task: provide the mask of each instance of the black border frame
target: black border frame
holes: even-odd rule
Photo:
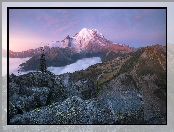
[[[9,114],[9,10],[12,9],[165,9],[166,11],[166,78],[167,76],[167,7],[7,7],[7,125],[116,125],[114,124],[10,124],[9,116],[8,112]],[[166,90],[166,124],[115,124],[118,125],[167,125],[167,88]],[[166,79],[166,88],[167,86],[167,77]]]

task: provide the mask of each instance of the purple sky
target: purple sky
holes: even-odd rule
[[[36,48],[42,45],[46,45],[51,42],[57,40],[62,40],[68,35],[73,36],[83,28],[96,29],[101,33],[108,39],[116,43],[120,43],[132,46],[133,47],[138,47],[150,45],[160,43],[158,44],[166,45],[166,10],[162,9],[101,9],[10,9],[9,14],[9,34],[10,50],[16,51],[27,50],[32,48]]]

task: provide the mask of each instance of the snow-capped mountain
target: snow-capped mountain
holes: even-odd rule
[[[47,45],[51,48],[54,47],[66,48],[64,47],[75,48],[77,52],[81,52],[81,51],[85,50],[89,43],[90,44],[101,46],[105,46],[109,44],[113,44],[113,42],[112,42],[104,37],[104,36],[95,29],[91,29],[83,28],[80,32],[75,34],[75,36],[71,37],[68,35],[64,40],[60,41],[52,41],[52,43]]]
[[[67,49],[74,53],[93,53],[104,52],[108,52],[106,51],[117,53],[119,52],[126,53],[134,51],[130,47],[125,45],[125,44],[114,43],[111,41],[107,39],[100,33],[95,29],[91,29],[83,28],[80,32],[76,33],[73,37],[70,37],[69,35],[64,39],[60,41],[52,41],[50,44],[42,46],[45,52],[50,52],[52,49],[53,48]],[[41,47],[39,47],[35,49],[30,49],[26,51],[18,52],[9,51],[9,57],[12,58],[18,58],[33,57],[41,53]]]

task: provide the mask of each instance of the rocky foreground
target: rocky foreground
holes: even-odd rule
[[[121,89],[114,92],[113,91],[109,92],[106,90],[101,90],[98,94],[96,91],[96,87],[92,80],[82,80],[82,79],[77,82],[73,82],[71,79],[71,74],[69,73],[63,74],[58,76],[51,73],[50,71],[46,73],[29,73],[25,75],[18,76],[10,75],[9,80],[9,124],[147,124],[148,122],[144,120],[144,103],[141,96],[133,87],[134,86],[130,84],[129,89]]]
[[[167,89],[166,82],[166,59],[164,47],[156,46],[149,46],[138,50],[124,61],[120,69],[115,74],[115,69],[107,67],[112,66],[115,61],[110,60],[107,64],[103,63],[99,66],[96,65],[95,68],[80,71],[76,74],[70,73],[59,75],[55,75],[50,72],[43,73],[37,72],[31,72],[27,74],[18,76],[11,74],[9,77],[9,85],[8,89],[9,97],[9,124],[166,124],[167,116],[166,117],[167,109],[167,102],[166,93]],[[109,79],[103,82],[98,78],[102,78],[102,76],[109,77]],[[90,70],[92,73],[88,74]]]

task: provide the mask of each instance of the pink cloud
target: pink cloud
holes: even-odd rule
[[[69,27],[68,24],[67,26],[60,28],[59,31],[61,32]]]
[[[78,22],[70,22],[69,24],[64,27],[60,28],[59,31],[61,32],[66,29],[69,28],[70,28]]]
[[[140,15],[136,15],[135,14],[134,19],[133,21],[137,21],[141,19],[141,16]]]
[[[38,20],[36,21],[40,21],[41,19],[41,17],[39,15],[36,19]]]
[[[69,15],[70,14],[65,11],[63,11],[64,16],[65,15]]]
[[[42,32],[44,32],[48,30],[48,28],[51,28],[56,26],[57,28],[58,24],[59,26],[61,22],[65,21],[65,19],[56,18],[52,16],[50,16],[46,14],[45,13],[44,17],[40,17],[40,16],[37,17],[35,22],[33,20],[33,23],[37,23],[39,24],[39,22],[41,27],[40,30]],[[42,24],[45,23],[44,25]]]

